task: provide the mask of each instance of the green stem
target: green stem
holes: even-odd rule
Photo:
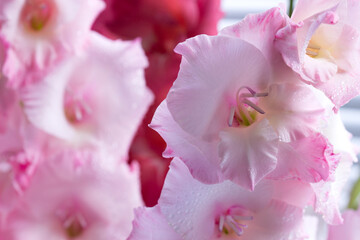
[[[290,18],[293,12],[294,7],[293,2],[293,0],[289,0],[289,9],[288,10],[289,16]]]
[[[360,192],[360,177],[356,182],[353,187],[350,195],[350,199],[348,204],[348,208],[356,210],[358,208],[358,204]]]

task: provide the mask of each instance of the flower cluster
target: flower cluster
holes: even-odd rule
[[[250,15],[237,24],[225,28],[216,36],[199,35],[178,45],[174,50],[182,56],[179,74],[166,98],[157,109],[150,126],[162,136],[167,144],[163,156],[173,158],[158,204],[153,208],[138,208],[129,240],[164,239],[204,240],[215,239],[245,239],[255,240],[304,239],[315,238],[317,222],[323,221],[305,213],[311,209],[329,225],[343,224],[343,219],[339,207],[340,193],[348,177],[352,164],[356,158],[350,139],[350,134],[345,130],[338,113],[339,108],[360,93],[359,68],[360,50],[360,23],[356,15],[360,10],[360,2],[353,0],[337,0],[327,1],[299,0],[292,17],[288,17],[282,7],[273,8],[263,13]],[[336,228],[329,228],[329,239],[337,239],[341,235]]]
[[[134,163],[129,166],[127,162],[130,143],[153,98],[152,94],[145,84],[144,71],[148,63],[139,39],[131,41],[111,40],[91,30],[92,23],[105,6],[102,0],[5,0],[0,2],[0,205],[0,240],[91,239],[125,239],[130,233],[134,214],[132,209],[143,205],[140,191],[138,166]]]

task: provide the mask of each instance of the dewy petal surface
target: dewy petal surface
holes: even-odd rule
[[[244,230],[240,238],[245,240],[256,239],[262,240],[269,239],[287,239],[290,232],[296,228],[302,215],[301,209],[284,203],[280,201],[271,200],[273,190],[270,182],[263,182],[258,185],[252,193],[231,182],[227,181],[218,184],[210,185],[201,183],[192,178],[185,165],[179,159],[175,158],[172,163],[159,201],[159,205],[161,210],[171,227],[185,240],[196,239],[200,240],[219,239],[232,239],[236,235],[229,235],[219,232],[217,220],[222,214],[232,208],[240,207],[246,216],[245,212],[252,213],[253,218],[245,222],[247,226]]]
[[[254,190],[256,184],[276,167],[277,162],[278,144],[279,140],[278,136],[267,120],[265,119],[260,122],[252,125],[246,128],[227,128],[219,134],[220,138],[219,149],[219,155],[222,160],[220,164],[220,167],[225,177],[247,189]]]
[[[196,136],[216,137],[218,131],[224,128],[227,124],[230,112],[229,99],[234,97],[238,89],[245,85],[255,89],[262,89],[266,87],[269,81],[269,66],[264,56],[257,48],[245,41],[233,37],[225,36],[218,36],[212,37],[201,35],[180,44],[176,47],[175,51],[183,56],[178,77],[168,95],[167,99],[168,107],[175,121],[186,131]]]

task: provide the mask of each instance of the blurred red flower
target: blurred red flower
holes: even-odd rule
[[[166,96],[170,87],[177,76],[181,57],[173,52],[175,46],[186,39],[202,33],[213,35],[217,34],[217,24],[222,15],[220,8],[220,0],[104,0],[107,4],[106,8],[98,18],[93,27],[97,31],[108,37],[113,39],[120,38],[126,40],[140,37],[142,40],[142,45],[149,60],[149,66],[145,72],[147,84],[155,94],[155,99],[153,104],[150,108],[140,128],[130,151],[130,158],[139,161],[141,166],[141,176],[142,192],[145,203],[148,207],[156,204],[160,193],[170,160],[162,158],[161,155],[165,147],[165,143],[159,135],[147,126],[150,122],[156,108]]]

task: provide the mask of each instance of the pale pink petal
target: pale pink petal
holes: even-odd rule
[[[329,119],[328,122],[329,122],[327,126],[323,129],[323,133],[334,147],[334,152],[338,154],[346,155],[341,157],[346,157],[350,161],[357,162],[357,159],[353,144],[351,141],[352,135],[346,130],[343,122],[340,116],[340,114],[332,114]]]
[[[341,159],[333,177],[333,181],[321,181],[317,183],[311,183],[311,185],[315,194],[315,200],[313,204],[315,211],[323,215],[323,219],[329,224],[333,224],[335,225],[343,223],[339,207],[339,201],[341,196],[341,192],[345,183],[346,183],[351,171],[352,162],[351,158],[347,158],[343,153]]]
[[[277,156],[279,139],[273,128],[270,126],[268,121],[265,119],[260,122],[245,128],[227,128],[223,131],[219,133],[220,138],[219,149],[219,155],[222,160],[220,164],[221,169],[225,177],[247,189],[254,190],[256,184],[268,174],[275,169],[277,162]]]
[[[287,239],[291,239],[289,235],[298,227],[300,222],[302,219],[302,208],[296,207],[277,200],[272,200],[268,206],[263,211],[259,212],[256,216],[253,223],[257,228],[249,228],[245,230],[244,235],[240,238],[249,239],[267,239],[272,240]]]
[[[347,12],[347,18],[345,19],[345,23],[354,27],[359,30],[360,30],[360,20],[358,17],[358,13],[360,9],[360,5],[359,1],[355,0],[347,0],[346,3],[347,9],[346,14]]]
[[[270,80],[268,63],[262,54],[257,48],[245,41],[234,37],[224,36],[208,37],[210,36],[201,35],[180,44],[176,47],[175,51],[183,55],[180,72],[167,98],[168,107],[172,115],[181,128],[195,136],[199,136],[204,135],[210,137],[216,137],[217,133],[226,126],[229,118],[231,105],[231,99],[234,99],[239,88],[243,86],[247,86],[256,90],[265,88]]]
[[[340,31],[340,35],[339,36],[334,44],[336,44],[336,48],[332,51],[332,55],[335,59],[337,66],[343,71],[353,72],[353,69],[358,69],[360,66],[360,62],[359,57],[360,53],[359,38],[359,32],[360,31],[349,25],[344,25]],[[327,34],[333,34],[331,31]],[[355,71],[358,72],[360,71]]]
[[[303,69],[301,76],[305,79],[312,83],[316,84],[324,82],[329,80],[334,77],[338,70],[338,67],[333,63],[325,59],[312,59],[312,58],[308,56],[304,56]]]
[[[288,204],[302,208],[303,208],[309,204],[309,203],[313,198],[313,191],[309,183],[299,182],[301,181],[295,180],[273,180],[274,190],[273,198],[287,203]]]
[[[133,229],[130,235],[126,240],[181,240],[180,236],[170,227],[165,218],[162,214],[159,206],[158,205],[152,208],[141,208],[135,209],[135,218],[133,222]]]
[[[250,43],[259,49],[270,62],[273,59],[276,51],[273,47],[275,37],[276,33],[280,28],[284,27],[287,21],[286,15],[280,7],[275,7],[263,13],[257,14],[250,14],[245,17],[242,21],[231,26],[225,28],[220,31],[219,35],[224,35],[236,37],[246,41]]]
[[[303,219],[299,232],[300,234],[298,239],[314,240],[318,240],[320,239],[325,240],[327,235],[326,236],[326,231],[322,229],[320,223],[320,219],[316,216],[308,215],[304,215]]]
[[[339,160],[339,156],[334,154],[332,146],[325,137],[318,133],[311,136],[294,141],[290,143],[279,143],[278,160],[276,168],[269,176],[270,178],[277,179],[297,179],[306,182],[318,182],[322,180],[326,181],[337,165]]]
[[[152,99],[152,95],[145,85],[144,76],[144,68],[148,65],[138,40],[126,42],[119,40],[113,42],[95,33],[91,35],[91,43],[85,53],[78,57],[71,57],[50,71],[43,81],[22,90],[22,97],[24,101],[25,111],[29,119],[34,125],[48,133],[62,139],[79,144],[89,141],[93,143],[102,144],[123,155],[127,154],[128,147],[136,130]]]
[[[341,2],[341,0],[321,0],[317,1],[309,0],[299,0],[296,5],[294,9],[293,13],[291,17],[293,21],[297,22],[305,19],[308,18],[313,15],[318,13],[329,9],[335,6]]]
[[[279,51],[274,46],[274,41],[277,33],[281,28],[285,27],[289,20],[288,16],[286,15],[285,10],[280,7],[275,7],[263,13],[257,14],[249,14],[242,20],[240,22],[225,28],[220,31],[219,35],[225,35],[239,38],[239,39],[247,41],[259,49],[264,55],[272,66],[272,73],[274,81],[284,82],[285,81],[301,81],[299,76],[295,73],[285,64]]]
[[[192,175],[197,179],[203,182],[210,183],[215,183],[222,179],[220,170],[218,167],[218,162],[219,160],[217,150],[217,142],[208,142],[195,138],[190,134],[184,131],[173,119],[167,107],[166,101],[163,101],[157,109],[151,122],[150,127],[157,131],[167,143],[167,147],[162,156],[169,158],[172,157],[179,157],[188,167]]]
[[[335,226],[329,226],[328,236],[328,240],[337,240],[341,239],[352,240],[357,240],[360,235],[360,227],[359,229],[360,221],[360,216],[359,211],[350,210],[346,210],[341,216],[345,219],[344,220],[343,224]]]
[[[269,95],[265,98],[259,100],[259,105],[263,107],[266,111],[265,116],[269,121],[271,125],[276,131],[282,142],[290,142],[302,137],[310,136],[314,131],[318,131],[326,122],[328,115],[332,113],[333,104],[319,91],[308,85],[301,83],[297,84],[289,83],[285,83],[281,84],[274,84],[269,87]]]
[[[325,83],[321,83],[315,86],[324,92],[326,96],[328,96],[335,105],[338,108],[348,102],[353,98],[359,94],[360,90],[360,73],[354,73],[356,72],[349,73],[343,72],[336,75],[331,79]]]

